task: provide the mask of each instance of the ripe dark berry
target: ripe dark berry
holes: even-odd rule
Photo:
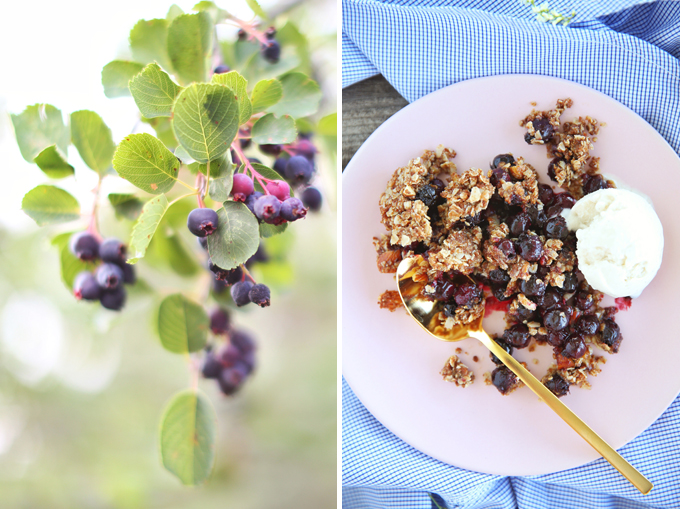
[[[75,279],[73,289],[73,293],[77,300],[81,300],[82,299],[92,301],[99,300],[101,293],[101,289],[96,280],[95,276],[89,272],[80,272]]]
[[[494,341],[505,350],[508,354],[512,355],[513,347],[500,338],[493,338]],[[490,356],[493,363],[500,366],[505,364],[492,353],[490,351]]]
[[[280,213],[281,203],[277,197],[272,195],[264,195],[256,200],[254,206],[254,211],[257,218],[266,222],[271,222],[278,218]]]
[[[121,266],[124,276],[122,281],[126,284],[134,284],[136,281],[136,270],[134,266],[130,264],[124,263]]]
[[[511,182],[511,177],[507,170],[503,168],[494,168],[492,172],[490,179],[491,184],[498,188],[504,182]]]
[[[432,295],[436,300],[443,301],[448,301],[452,299],[454,295],[456,287],[448,278],[442,275],[435,279],[432,285],[433,287],[433,291]]]
[[[587,351],[587,347],[582,336],[577,334],[574,334],[569,336],[567,340],[561,353],[564,357],[575,358],[579,358],[583,356]]]
[[[217,380],[221,391],[226,395],[231,395],[238,391],[247,375],[247,369],[242,365],[236,365],[236,366],[222,370]]]
[[[602,330],[601,332],[602,342],[611,348],[612,352],[617,353],[619,349],[622,338],[618,324],[610,318],[605,318],[602,323]]]
[[[248,196],[245,202],[246,205],[253,214],[255,214],[255,210],[254,207],[255,203],[259,197],[264,196],[264,193],[257,191]]]
[[[428,208],[434,205],[438,195],[437,189],[433,186],[427,185],[422,185],[418,190],[415,195],[415,200],[420,200]]]
[[[454,300],[459,307],[471,308],[480,303],[483,298],[483,292],[474,282],[465,282],[455,288],[453,295]]]
[[[71,253],[73,254],[81,260],[86,261],[91,261],[97,259],[99,255],[99,242],[96,237],[87,231],[86,231],[76,233],[70,237],[69,246]]]
[[[587,315],[581,316],[578,320],[576,324],[576,330],[581,333],[587,335],[591,335],[596,333],[599,327],[599,321],[596,315]]]
[[[103,290],[100,298],[100,302],[103,307],[112,310],[118,311],[124,306],[126,298],[126,291],[122,285],[112,290]]]
[[[294,221],[301,218],[305,217],[307,213],[307,209],[304,205],[300,199],[293,197],[287,199],[282,203],[281,207],[280,216],[284,219],[288,221]]]
[[[197,240],[199,244],[203,250],[208,251],[207,238],[205,237],[198,237]]]
[[[499,392],[505,395],[512,391],[517,385],[518,381],[516,376],[510,369],[503,365],[494,369],[491,375],[492,382]]]
[[[510,231],[512,233],[513,237],[517,237],[521,234],[528,230],[531,225],[531,217],[526,212],[522,212],[511,219],[509,223]]]
[[[126,258],[126,246],[117,239],[113,238],[109,238],[102,242],[99,247],[99,256],[103,261],[117,264],[119,265],[125,262]]]
[[[305,156],[296,155],[287,160],[285,171],[285,179],[295,185],[299,185],[309,183],[313,173],[313,166]]]
[[[507,272],[501,269],[495,269],[489,272],[489,279],[492,284],[501,285],[499,284],[505,285],[510,281],[510,277]]]
[[[311,162],[312,162],[317,151],[315,146],[312,143],[312,142],[306,139],[299,140],[295,146],[295,154],[303,156]]]
[[[590,309],[595,302],[593,295],[589,292],[585,290],[580,290],[575,294],[574,299],[574,305],[578,308],[583,311]]]
[[[304,205],[312,211],[316,212],[321,209],[322,197],[320,192],[316,187],[309,187],[305,188],[301,195],[301,199]]]
[[[235,304],[240,307],[245,305],[251,302],[249,295],[250,290],[253,286],[253,283],[249,281],[236,282],[231,288],[230,293],[232,298]]]
[[[543,310],[548,310],[554,307],[558,304],[563,301],[561,294],[553,288],[547,288],[542,296],[538,296],[535,300],[538,306]]]
[[[210,317],[210,325],[211,331],[215,334],[226,334],[229,328],[230,322],[230,317],[226,309],[222,308],[216,308],[211,312]]]
[[[547,221],[544,226],[545,231],[548,238],[559,239],[564,239],[568,235],[569,231],[567,226],[566,221],[563,216],[559,215],[552,218]]]
[[[246,40],[247,36],[247,34],[244,29],[239,29],[237,33],[238,40],[242,41]]]
[[[533,120],[532,123],[534,129],[540,133],[540,139],[544,142],[549,142],[552,138],[554,134],[554,128],[547,118],[543,117],[540,117]],[[539,139],[537,135],[532,136],[527,132],[525,136],[525,141],[530,144],[535,139]]]
[[[277,63],[280,58],[281,48],[279,43],[275,40],[271,39],[267,43],[263,43],[261,48],[261,52],[264,58],[269,62],[273,64]]]
[[[250,335],[242,331],[232,331],[230,334],[230,342],[234,345],[244,354],[251,352],[255,350],[255,343]]]
[[[505,330],[502,337],[505,342],[517,348],[522,348],[527,347],[531,339],[531,336],[526,325],[522,324],[516,324]]]
[[[543,322],[546,328],[555,331],[560,331],[566,328],[569,324],[571,313],[562,307],[558,306],[546,312],[543,317]]]
[[[520,256],[528,261],[538,261],[541,257],[543,253],[543,246],[538,236],[525,234],[524,232],[519,238],[518,244]]]
[[[564,274],[565,278],[562,288],[566,292],[572,292],[576,290],[578,286],[578,279],[577,275],[573,272],[569,272]]]
[[[227,66],[223,64],[222,65],[218,65],[214,70],[214,74],[221,74],[230,72],[230,68]]]
[[[201,370],[203,377],[207,379],[214,379],[218,378],[220,374],[223,369],[223,365],[217,357],[212,351],[208,351],[205,356]]]
[[[545,205],[549,205],[552,201],[554,197],[555,193],[550,185],[542,184],[538,184],[539,194],[539,198],[541,202]]]
[[[514,244],[509,239],[504,239],[498,243],[498,247],[503,253],[506,257],[511,258],[515,256],[516,252]]]
[[[554,372],[549,378],[545,380],[544,384],[556,397],[561,397],[569,393],[569,389],[570,385],[558,372]]]
[[[599,173],[594,175],[585,175],[583,178],[583,192],[585,196],[601,189],[605,189],[609,188],[609,185]]]
[[[546,336],[547,341],[553,346],[561,348],[567,340],[568,336],[568,331],[564,330],[560,331],[553,331],[549,330]]]
[[[491,169],[499,168],[502,164],[506,164],[511,165],[515,163],[514,157],[510,154],[498,154],[493,160],[491,164]]]
[[[285,182],[281,180],[275,180],[268,183],[266,187],[268,193],[278,198],[282,202],[290,197],[290,186]]]
[[[522,293],[527,296],[539,297],[545,294],[546,288],[546,284],[541,280],[532,275],[529,280],[521,280],[520,287]]]
[[[239,266],[233,269],[223,269],[210,261],[209,264],[209,269],[215,276],[215,280],[223,281],[230,285],[240,281],[242,277],[243,272],[241,267]]]
[[[208,208],[198,208],[191,211],[188,216],[187,223],[188,228],[191,233],[198,237],[204,237],[213,233],[217,230],[218,224],[218,216],[215,210]]]
[[[233,177],[233,181],[231,193],[235,201],[245,202],[248,197],[254,193],[254,183],[252,178],[243,173],[236,173]]]
[[[104,290],[112,290],[122,286],[124,279],[124,274],[122,269],[118,265],[111,263],[104,263],[97,268],[95,272],[95,277],[98,285]]]
[[[228,344],[219,354],[219,359],[224,367],[233,367],[241,360],[242,354],[238,348],[232,344]]]
[[[272,167],[277,173],[283,177],[285,177],[285,171],[288,160],[288,158],[284,157],[278,157],[275,161]]]
[[[281,153],[282,149],[282,145],[278,144],[260,144],[259,147],[260,151],[266,154],[277,156]]]
[[[265,37],[269,40],[271,40],[275,37],[276,33],[276,31],[275,27],[271,26],[267,28],[264,33]]]
[[[271,302],[270,295],[270,290],[266,285],[262,284],[255,284],[249,291],[248,295],[251,302],[263,308],[269,306]]]

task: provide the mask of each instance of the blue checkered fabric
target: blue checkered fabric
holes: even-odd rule
[[[549,75],[581,83],[613,97],[646,119],[680,154],[680,1],[661,1],[644,3],[628,0],[550,0],[550,7],[564,14],[577,12],[573,22],[567,27],[538,22],[530,8],[520,0],[467,0],[454,2],[443,0],[343,0],[342,67],[343,87],[380,73],[410,102],[455,82],[489,75],[521,73]],[[343,379],[342,452],[344,509],[432,509],[438,507],[479,509],[680,508],[680,397],[676,400],[652,426],[619,451],[655,483],[652,492],[644,497],[603,459],[566,471],[532,477],[500,477],[463,470],[440,462],[416,450],[389,432],[367,411]]]

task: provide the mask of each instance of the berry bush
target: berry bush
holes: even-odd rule
[[[113,60],[102,69],[102,85],[107,98],[131,96],[140,112],[131,133],[115,141],[108,126],[96,112],[82,109],[67,115],[51,104],[34,104],[11,119],[23,159],[36,164],[50,181],[26,192],[21,207],[37,224],[54,230],[52,244],[58,249],[62,281],[81,306],[98,306],[121,314],[135,304],[133,289],[159,296],[153,319],[163,349],[187,357],[192,385],[172,398],[161,418],[160,445],[163,465],[186,485],[199,484],[209,476],[214,462],[217,417],[209,399],[198,388],[198,377],[215,384],[225,396],[233,397],[256,371],[258,350],[267,346],[240,325],[248,319],[266,320],[267,308],[277,305],[277,274],[263,267],[282,261],[291,224],[323,211],[324,197],[318,186],[317,159],[326,152],[333,157],[337,115],[319,115],[322,90],[308,74],[311,68],[298,51],[305,38],[291,20],[279,27],[254,0],[247,0],[256,17],[249,21],[240,19],[209,1],[200,1],[189,14],[173,5],[166,18],[139,21],[129,33],[131,60]],[[73,177],[78,163],[67,155],[72,147],[98,179],[91,203],[80,201],[53,181]],[[162,265],[200,285],[200,292],[153,286],[137,268],[148,263],[155,271]],[[102,231],[99,218],[102,207],[113,208],[119,223],[114,232]],[[107,182],[117,180],[138,190],[103,194]],[[225,39],[217,36],[225,25],[238,28],[233,37]],[[131,229],[126,238],[114,233]]]

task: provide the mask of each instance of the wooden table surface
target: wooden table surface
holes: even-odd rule
[[[384,77],[379,75],[362,81],[343,89],[342,94],[342,166],[343,170],[357,150],[374,130],[395,113],[409,103],[390,85]]]

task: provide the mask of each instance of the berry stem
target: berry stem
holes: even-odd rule
[[[99,196],[102,182],[103,178],[100,174],[98,182],[96,186],[93,190],[94,197],[92,210],[90,216],[89,224],[87,230],[90,233],[100,240],[103,239],[102,238],[98,230],[97,216],[99,204]]]
[[[207,178],[199,170],[197,173],[196,179],[197,195],[196,193],[198,203],[200,208],[205,208],[205,204],[203,199],[207,193],[207,184],[206,186]]]
[[[267,39],[264,34],[256,29],[254,22],[245,22],[233,16],[229,16],[229,18],[235,25],[244,30],[248,36],[250,40],[256,40],[262,44],[266,44],[268,43]]]
[[[242,264],[241,267],[244,273],[242,279],[243,282],[247,276],[253,284],[256,284],[256,281],[250,273],[248,269],[246,268],[245,264]]]
[[[248,159],[244,154],[240,146],[239,138],[237,138],[234,143],[232,143],[231,147],[236,153],[241,161],[245,166],[246,170],[250,172],[252,177],[257,180],[260,185],[263,189],[265,194],[270,194],[266,188],[266,182],[271,182],[272,180],[264,177],[255,170]]]

